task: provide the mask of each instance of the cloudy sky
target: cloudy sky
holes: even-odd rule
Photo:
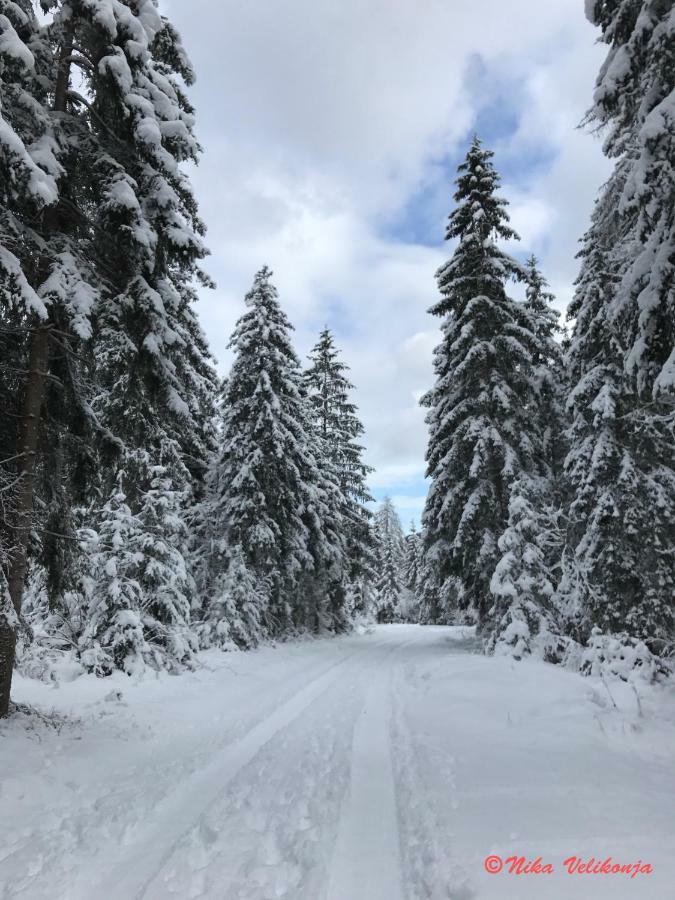
[[[432,383],[431,352],[437,339],[436,324],[425,312],[435,297],[434,271],[452,250],[443,242],[444,222],[451,209],[455,171],[475,130],[494,151],[514,224],[523,241],[512,252],[537,254],[562,310],[571,297],[577,241],[585,229],[596,191],[610,170],[596,137],[579,129],[604,52],[579,0],[260,0],[160,0],[161,7],[179,29],[199,76],[192,93],[204,156],[193,177],[212,252],[207,267],[219,286],[200,300],[200,316],[223,374],[231,362],[225,346],[254,274],[265,263],[272,267],[283,304],[296,327],[296,347],[304,358],[324,323],[333,329],[356,386],[375,496],[392,495],[405,522],[419,517],[425,494],[424,461],[426,430],[417,399]]]

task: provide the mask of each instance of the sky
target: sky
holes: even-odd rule
[[[426,311],[436,298],[435,271],[453,252],[444,241],[445,221],[452,208],[456,168],[476,132],[493,151],[513,224],[522,240],[508,249],[520,257],[534,251],[563,311],[571,297],[579,262],[574,258],[597,192],[610,171],[599,137],[580,127],[605,50],[587,19],[580,0],[255,0],[160,0],[160,8],[179,30],[198,77],[189,94],[196,108],[198,137],[205,151],[192,176],[211,251],[206,267],[218,286],[200,295],[199,316],[223,375],[232,361],[226,345],[256,270],[271,266],[282,304],[295,325],[295,346],[303,362],[324,324],[331,328],[348,364],[365,430],[366,461],[375,468],[369,484],[375,497],[392,496],[404,524],[420,518],[426,492],[424,476],[427,433],[418,399],[433,384],[432,351],[438,340],[438,324]]]

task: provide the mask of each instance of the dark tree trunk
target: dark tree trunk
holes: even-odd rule
[[[16,645],[16,635],[15,630],[7,625],[0,625],[0,718],[7,715],[9,708],[9,703],[12,677]]]
[[[16,614],[20,615],[28,555],[28,548],[32,519],[36,461],[40,431],[41,410],[44,400],[49,351],[49,327],[43,324],[37,326],[32,335],[18,449],[19,461],[19,477],[13,526],[14,538],[9,564],[8,579],[9,594]],[[9,697],[16,639],[13,629],[4,625],[0,630],[0,717],[7,714],[9,707]]]

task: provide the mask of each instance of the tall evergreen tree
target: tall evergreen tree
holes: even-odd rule
[[[564,413],[564,372],[562,348],[556,337],[561,335],[563,330],[559,323],[559,317],[552,305],[555,298],[539,268],[537,258],[532,254],[525,263],[526,279],[526,294],[525,307],[532,321],[532,329],[539,341],[539,349],[533,354],[532,359],[539,400],[538,407],[540,413],[544,439],[544,451],[553,476],[559,477],[565,453],[564,429],[566,425]]]
[[[414,596],[417,596],[420,585],[422,570],[422,560],[423,548],[421,535],[417,530],[413,520],[409,533],[405,537],[405,547],[403,568],[405,585]]]
[[[322,448],[321,461],[323,468],[330,467],[337,478],[342,498],[342,514],[347,540],[351,580],[363,578],[366,573],[368,556],[371,554],[369,524],[370,515],[365,505],[372,500],[365,480],[372,469],[363,462],[364,448],[357,442],[364,430],[359,418],[357,407],[349,398],[354,387],[347,377],[348,367],[342,362],[332,334],[328,328],[324,328],[310,355],[310,366],[305,370],[304,377],[311,415]]]
[[[630,602],[636,587],[631,581],[631,569],[639,579],[631,537],[622,540],[624,503],[630,508],[635,500],[624,493],[626,486],[618,484],[623,461],[631,462],[622,445],[626,392],[622,363],[622,349],[609,313],[611,300],[626,261],[620,248],[629,239],[616,202],[622,190],[622,173],[617,171],[596,203],[591,224],[579,254],[582,262],[575,295],[567,313],[575,324],[566,361],[571,388],[567,403],[571,421],[569,432],[570,449],[564,465],[569,499],[567,539],[563,560],[563,577],[559,590],[560,601],[573,634],[584,641],[609,599],[618,590]],[[606,588],[599,593],[598,586],[604,581]],[[613,629],[606,619],[602,624]]]
[[[549,289],[548,283],[539,269],[538,259],[532,253],[525,263],[526,281],[526,296],[525,305],[534,320],[534,329],[539,337],[543,340],[550,340],[557,334],[562,332],[558,315],[552,307],[555,297]],[[550,362],[559,359],[559,354],[556,353],[552,360],[548,359],[540,360],[544,362]],[[555,353],[555,347],[551,347],[550,350]]]
[[[416,528],[414,521],[412,520],[410,530],[405,537],[404,554],[402,568],[402,576],[406,597],[405,601],[402,605],[402,618],[406,621],[412,621],[416,622],[420,620],[420,608],[421,592],[423,584],[423,544],[422,537]]]
[[[12,63],[2,67],[3,87],[3,161],[13,170],[4,213],[10,242],[2,254],[14,353],[28,375],[16,385],[17,484],[7,582],[15,610],[20,609],[29,553],[28,540],[36,490],[40,495],[41,549],[55,595],[65,590],[64,571],[72,566],[59,535],[73,531],[68,510],[78,493],[85,500],[111,490],[116,480],[108,468],[110,449],[127,454],[122,464],[126,472],[147,452],[157,452],[142,476],[126,486],[134,514],[152,486],[154,465],[164,465],[169,445],[176,447],[176,469],[185,469],[198,484],[204,470],[210,433],[204,413],[208,412],[211,375],[204,342],[190,308],[197,260],[204,255],[194,200],[180,163],[196,158],[192,111],[178,80],[189,84],[193,76],[176,32],[150,0],[109,3],[105,0],[51,1],[52,21],[42,25],[34,19],[31,2],[4,5],[9,15],[0,50]],[[13,643],[5,629],[0,636],[0,714],[6,710]],[[169,494],[187,496],[187,479],[172,484]],[[139,426],[144,405],[154,421],[145,433]],[[82,366],[96,355],[96,379]],[[78,69],[77,91],[70,71]]]
[[[309,357],[311,363],[304,374],[312,417],[320,434],[326,444],[327,452],[336,469],[341,489],[345,495],[353,501],[361,504],[372,501],[366,483],[367,475],[373,470],[362,461],[364,448],[357,443],[364,430],[358,416],[357,406],[348,398],[354,386],[347,378],[348,367],[340,360],[333,336],[328,328],[324,328]]]
[[[591,21],[602,29],[602,39],[610,48],[597,80],[593,106],[587,119],[607,128],[605,152],[628,170],[619,202],[621,215],[630,221],[633,240],[626,248],[628,263],[612,301],[612,314],[620,330],[626,353],[624,364],[642,403],[653,402],[650,412],[672,414],[672,399],[675,388],[675,172],[675,22],[671,3],[660,0],[588,0],[587,9]]]
[[[377,605],[376,618],[379,623],[391,623],[401,620],[401,602],[403,598],[403,586],[401,578],[401,568],[400,561],[391,542],[383,542],[379,554],[379,576],[375,585],[377,593]]]
[[[542,475],[547,473],[534,360],[548,356],[527,309],[507,296],[506,281],[512,277],[527,280],[527,271],[496,244],[518,237],[509,225],[505,199],[498,197],[499,177],[492,163],[492,154],[475,138],[459,171],[455,200],[458,205],[451,215],[445,238],[460,241],[451,259],[438,270],[437,277],[441,298],[429,311],[442,319],[442,340],[435,352],[435,385],[421,401],[428,409],[429,440],[427,460],[431,484],[423,516],[426,560],[433,569],[442,620],[452,621],[458,610],[471,613],[482,627],[491,608],[490,578],[500,557],[498,542],[507,525],[511,485],[521,474]]]
[[[348,541],[347,550],[349,565],[349,576],[346,588],[345,610],[352,617],[359,617],[369,620],[376,615],[377,609],[380,554],[380,547],[376,534],[372,515],[365,525],[365,540],[358,544],[358,556],[355,556],[353,548]]]
[[[390,544],[397,559],[402,561],[404,554],[405,539],[400,518],[390,497],[385,495],[374,516],[374,526],[377,538],[380,544]]]
[[[226,390],[221,448],[216,469],[217,478],[215,507],[218,534],[225,557],[229,548],[240,547],[245,563],[258,578],[270,581],[270,608],[261,611],[261,617],[273,633],[281,633],[293,627],[322,627],[339,625],[339,612],[329,606],[330,589],[344,582],[344,540],[341,534],[339,487],[329,473],[321,473],[317,459],[319,449],[311,423],[298,360],[290,340],[291,325],[280,307],[269,269],[263,268],[255,277],[253,286],[246,298],[247,311],[238,321],[230,345],[236,353]]]
[[[420,571],[418,579],[418,590],[419,622],[425,624],[441,624],[448,621],[447,610],[451,604],[444,603],[444,599],[441,593],[441,588],[438,582],[438,570],[428,555],[424,554],[424,537],[422,532],[422,544],[423,548]]]
[[[568,357],[571,387],[568,403],[573,419],[566,471],[571,498],[563,583],[559,591],[580,639],[588,639],[594,626],[606,633],[626,631],[660,649],[673,640],[673,603],[675,595],[675,451],[672,438],[675,247],[673,170],[675,148],[673,19],[671,5],[647,0],[587,3],[590,19],[600,26],[610,49],[597,81],[594,105],[587,118],[606,127],[605,152],[617,160],[615,171],[601,193],[581,252],[582,266],[570,315],[576,320]]]
[[[51,32],[37,21],[30,1],[3,4],[0,49],[1,109],[0,130],[1,212],[0,272],[3,305],[0,315],[1,339],[7,382],[0,394],[5,410],[1,455],[14,484],[11,518],[4,524],[6,583],[13,611],[8,615],[6,595],[0,621],[0,716],[7,714],[15,649],[15,629],[10,625],[20,617],[31,546],[30,537],[37,523],[44,526],[44,507],[36,524],[35,493],[71,476],[63,460],[65,431],[78,432],[88,417],[86,398],[82,396],[73,351],[91,336],[91,312],[100,288],[93,277],[90,236],[85,213],[86,167],[82,164],[87,152],[79,119],[68,106],[68,84],[72,62],[70,26]],[[57,491],[47,499],[48,515],[54,522],[54,507],[60,503]]]
[[[91,4],[82,4],[82,30],[88,39],[87,52],[100,63],[91,75],[92,110],[100,130],[100,150],[92,165],[97,175],[94,197],[98,212],[97,250],[110,287],[98,309],[97,355],[101,389],[96,408],[99,416],[130,450],[159,448],[172,439],[192,483],[203,478],[210,449],[209,424],[213,419],[217,383],[206,343],[192,308],[196,298],[194,283],[211,284],[198,265],[207,252],[201,240],[204,232],[190,184],[179,165],[198,160],[199,148],[193,133],[194,112],[178,80],[190,85],[195,77],[176,32],[149,0],[140,4],[118,5],[111,16],[102,18]],[[108,240],[109,233],[117,234],[116,242]]]
[[[377,618],[379,622],[394,622],[400,618],[400,608],[404,590],[404,580],[405,540],[399,516],[390,498],[385,496],[374,517],[374,533],[376,544],[377,573],[378,577],[375,586],[377,594]]]
[[[196,160],[199,148],[193,135],[194,114],[178,79],[189,86],[195,78],[177,34],[151,1],[118,6],[103,18],[97,4],[75,4],[74,39],[87,58],[100,61],[92,70],[85,66],[85,84],[90,100],[70,91],[72,102],[90,111],[97,135],[91,192],[96,208],[95,252],[99,268],[106,273],[106,290],[98,304],[96,333],[97,381],[92,407],[106,435],[114,435],[118,445],[118,466],[102,470],[101,490],[105,493],[115,481],[115,467],[124,471],[126,498],[139,523],[148,528],[147,545],[156,539],[156,524],[146,512],[149,497],[160,503],[159,491],[167,492],[163,502],[182,518],[202,492],[208,456],[212,448],[216,381],[206,343],[193,311],[195,281],[210,285],[197,264],[207,254],[201,240],[204,230],[189,183],[179,164]],[[143,619],[155,631],[160,620],[167,629],[184,629],[187,623],[183,604],[168,604],[163,612]],[[188,570],[188,537],[184,527],[166,530],[167,551]],[[173,636],[166,646],[176,649],[176,662],[184,658],[185,645]],[[147,585],[153,597],[163,595],[160,584]],[[163,570],[171,582],[170,568],[156,568],[157,578]]]

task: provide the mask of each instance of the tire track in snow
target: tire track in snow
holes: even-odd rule
[[[330,870],[327,900],[403,900],[401,881],[399,838],[389,724],[391,709],[391,684],[393,671],[390,664],[391,654],[418,639],[409,639],[395,646],[378,667],[366,691],[365,702],[355,728],[352,747],[352,765],[350,786],[341,814],[336,845]]]
[[[473,900],[476,894],[466,871],[454,861],[447,834],[434,811],[433,793],[425,782],[420,762],[420,754],[405,715],[405,703],[410,701],[409,683],[417,686],[415,660],[411,659],[406,666],[396,672],[393,695],[397,698],[393,708],[391,727],[401,840],[401,860],[408,900]],[[453,759],[449,756],[441,764],[454,787]]]
[[[157,806],[151,823],[130,835],[131,846],[120,854],[111,866],[102,861],[101,870],[106,874],[94,883],[81,886],[70,895],[70,900],[89,900],[97,896],[104,897],[111,896],[110,889],[114,884],[114,896],[127,900],[143,898],[149,886],[159,874],[181,841],[217,802],[232,780],[278,732],[293,722],[340,677],[340,673],[356,653],[360,655],[373,651],[372,642],[341,658],[280,706],[275,712],[255,726],[240,739],[224,748],[207,766],[186,780]]]

